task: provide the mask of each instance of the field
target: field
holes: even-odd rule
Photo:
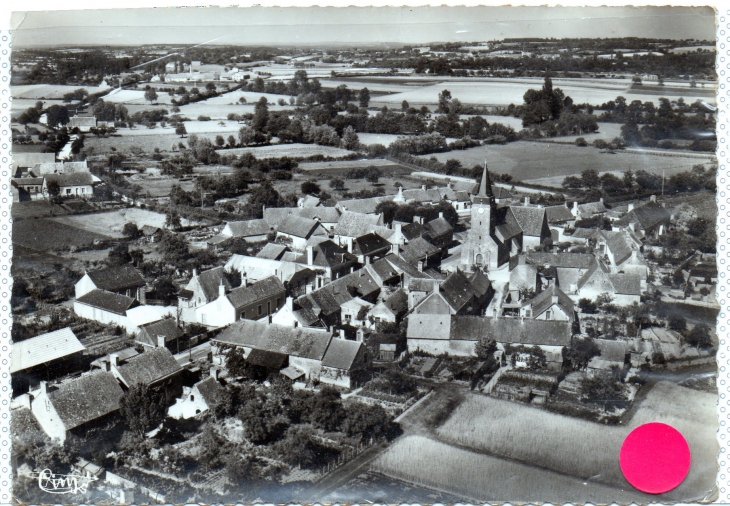
[[[395,162],[384,159],[360,159],[358,160],[328,161],[329,162],[307,162],[299,164],[299,169],[306,171],[331,171],[355,168],[366,168],[370,166],[376,166],[380,168],[393,167],[400,166]]]
[[[73,246],[88,246],[96,240],[107,240],[110,234],[91,230],[80,229],[60,222],[56,222],[54,218],[48,219],[31,219],[17,220],[13,223],[12,232],[12,243],[29,249],[42,252],[67,248]]]
[[[589,485],[580,479],[470,451],[417,435],[412,435],[399,440],[373,463],[372,470],[392,477],[461,497],[465,500],[516,503],[532,501],[560,503],[568,501],[579,504],[587,502],[600,503],[622,502],[627,504],[633,500],[649,502],[652,497],[594,483]]]
[[[661,497],[670,500],[699,500],[706,496],[714,484],[717,468],[716,459],[719,449],[715,438],[717,428],[716,409],[717,395],[698,392],[666,382],[658,382],[642,402],[629,424],[625,426],[604,426],[578,419],[566,417],[528,406],[472,394],[437,431],[438,437],[443,441],[519,462],[523,462],[568,475],[622,488],[629,487],[622,474],[618,462],[619,450],[624,439],[632,429],[646,422],[657,421],[669,424],[681,431],[688,440],[693,456],[691,469],[687,477],[679,487]],[[578,499],[569,495],[559,501]],[[605,496],[603,500],[614,500],[614,496]]]
[[[273,158],[286,156],[293,157],[308,157],[318,155],[333,157],[343,157],[355,153],[344,149],[327,146],[321,146],[313,144],[306,144],[294,143],[292,144],[286,144],[257,147],[226,149],[216,151],[221,155],[234,155],[238,156],[244,153],[250,153],[260,159],[267,158]]]
[[[11,87],[11,95],[13,98],[30,99],[62,99],[64,94],[69,93],[81,88],[86,89],[90,94],[99,92],[108,89],[108,86],[99,87],[87,86],[46,85],[44,84],[36,85],[20,85]]]
[[[221,120],[223,121],[210,120],[212,121],[185,121],[184,123],[186,128],[187,134],[226,134],[225,136],[232,134],[236,137],[242,125],[235,121]],[[124,128],[118,128],[117,133],[123,136],[144,136],[175,135],[175,127],[169,126],[162,127],[158,125],[154,129],[150,129],[142,125],[137,125],[134,129]]]
[[[215,105],[238,104],[241,97],[245,98],[247,103],[252,105],[256,103],[264,96],[269,104],[276,104],[279,99],[284,99],[288,105],[290,97],[289,95],[283,95],[268,93],[249,92],[249,91],[236,90],[214,97],[208,99],[203,102],[207,105]]]
[[[123,237],[121,231],[125,223],[130,222],[136,223],[138,227],[148,225],[161,228],[164,227],[166,216],[162,214],[146,210],[134,208],[128,208],[109,212],[80,215],[71,215],[48,219],[60,225],[73,227],[78,230],[94,233],[102,234],[114,238],[119,238]],[[187,226],[187,220],[183,219],[181,221],[183,226]]]
[[[205,101],[193,103],[180,107],[180,114],[188,118],[193,119],[201,115],[210,117],[215,120],[222,119],[226,119],[230,113],[241,115],[254,112],[255,103],[242,104],[236,105],[230,105],[226,103],[220,104],[210,104]],[[292,109],[291,105],[281,106],[274,104],[268,104],[269,111],[279,111]]]
[[[323,88],[335,88],[339,86],[344,85],[350,89],[359,91],[361,89],[366,87],[370,92],[385,93],[398,93],[414,90],[414,85],[393,83],[389,82],[368,82],[359,80],[355,78],[352,79],[345,79],[341,80],[337,79],[324,79],[321,82]],[[426,85],[429,83],[424,83],[420,85]]]
[[[31,107],[35,107],[38,100],[36,99],[16,98],[14,96],[11,105],[11,113],[15,115],[20,113],[26,110]],[[59,105],[66,106],[70,104],[65,103],[61,100],[42,100],[44,107],[49,107],[53,105]]]
[[[140,90],[115,89],[103,97],[103,101],[107,102],[125,104],[138,104],[151,105],[151,103],[144,98],[145,90]],[[161,91],[157,92],[158,98],[154,100],[155,103],[162,104],[170,104],[172,97],[166,92]]]
[[[708,162],[711,157],[706,160],[679,156],[663,156],[655,154],[622,151],[615,154],[603,153],[596,148],[544,142],[519,141],[503,145],[491,145],[487,147],[478,147],[423,156],[427,159],[434,155],[439,161],[444,162],[449,159],[457,159],[465,166],[483,165],[486,157],[491,172],[509,174],[520,181],[554,185],[559,186],[564,176],[578,174],[586,168],[593,168],[601,172],[631,170],[635,172],[640,169],[660,174],[663,169],[667,176],[691,169],[693,165]],[[556,178],[550,182],[544,178]]]

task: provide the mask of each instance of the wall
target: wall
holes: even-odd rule
[[[323,366],[321,371],[320,380],[323,383],[337,386],[348,389],[351,388],[351,381],[348,372],[340,369]]]
[[[227,297],[219,297],[219,298],[196,309],[196,319],[198,323],[213,327],[220,327],[228,325],[236,321],[236,311],[231,304]]]
[[[77,316],[107,324],[119,325],[125,328],[128,332],[133,333],[137,332],[138,327],[131,322],[126,316],[117,314],[74,301],[74,312]]]
[[[408,351],[412,353],[417,350],[427,352],[436,355],[447,353],[453,356],[474,356],[474,351],[475,341],[456,340],[424,339],[416,339],[410,338],[407,340],[408,346]]]
[[[319,379],[322,368],[321,361],[307,358],[290,355],[289,358],[289,365],[297,368],[305,372],[307,379]]]
[[[43,430],[50,438],[57,438],[62,443],[66,440],[66,429],[60,417],[50,401],[47,394],[41,393],[31,402],[31,410],[36,419]]]
[[[263,317],[276,312],[285,304],[286,298],[286,291],[282,291],[267,298],[261,299],[253,303],[235,310],[234,321],[238,319],[244,319],[257,320]],[[261,306],[261,313],[258,312],[258,306]]]
[[[75,297],[78,298],[95,289],[96,289],[96,286],[88,275],[89,274],[85,274],[75,285]]]

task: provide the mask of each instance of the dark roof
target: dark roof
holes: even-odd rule
[[[125,265],[126,266],[111,267],[87,272],[87,274],[97,288],[102,290],[113,291],[124,290],[130,288],[136,288],[145,286],[145,281],[141,274],[133,266]]]
[[[304,309],[308,309],[314,312],[320,312],[326,316],[332,315],[340,312],[340,305],[332,293],[328,290],[319,289],[302,296],[296,301],[298,305]]]
[[[411,278],[409,282],[408,287],[409,291],[415,291],[432,292],[437,281],[433,279],[429,278]]]
[[[391,244],[376,233],[372,232],[355,238],[353,242],[353,254],[358,255],[368,255],[380,252],[390,249]]]
[[[21,341],[12,344],[10,372],[15,373],[38,365],[47,363],[86,350],[70,328],[66,327],[55,331],[39,335],[35,337]]]
[[[89,172],[71,172],[73,173],[51,174],[44,174],[47,183],[54,182],[58,183],[59,187],[74,186],[91,185],[94,183],[92,174]]]
[[[626,226],[632,223],[638,222],[642,229],[648,230],[662,223],[668,223],[670,219],[671,215],[668,211],[655,202],[649,202],[643,205],[636,207],[625,216],[616,222],[618,226]]]
[[[269,259],[276,260],[280,260],[283,255],[288,249],[286,245],[273,243],[267,243],[256,255],[256,257]]]
[[[76,302],[81,303],[100,309],[124,316],[127,310],[140,304],[133,298],[111,292],[96,289],[91,291],[76,299]]]
[[[140,230],[144,236],[151,236],[159,232],[160,228],[149,225],[144,225]]]
[[[126,386],[131,387],[137,384],[141,384],[150,385],[160,380],[168,377],[182,370],[170,351],[166,348],[161,347],[148,350],[141,354],[131,358],[124,364],[119,367],[118,371]]]
[[[384,257],[395,269],[402,273],[407,273],[410,277],[415,278],[431,279],[433,278],[426,273],[419,271],[417,267],[411,264],[402,258],[394,254],[389,254]]]
[[[135,339],[138,342],[155,347],[158,345],[157,336],[161,335],[165,337],[165,343],[175,340],[183,335],[182,331],[179,329],[175,320],[171,318],[166,318],[145,325],[139,326],[140,330]]]
[[[338,295],[346,291],[353,295],[365,298],[380,290],[380,286],[366,269],[362,268],[333,281],[322,288],[322,290],[330,290],[337,300]],[[340,304],[350,299],[351,297],[341,301]]]
[[[526,252],[525,258],[526,262],[535,265],[549,265],[553,267],[587,269],[594,265],[596,261],[592,254],[576,253],[554,253],[532,252]]]
[[[334,268],[343,264],[356,262],[357,258],[342,247],[330,240],[327,240],[313,246],[313,266],[326,267]],[[308,262],[306,252],[297,258],[297,262],[305,264]]]
[[[545,219],[545,208],[537,207],[511,206],[510,209],[522,230],[524,235],[536,237],[541,236]]]
[[[349,371],[363,343],[354,341],[350,341],[342,339],[332,339],[322,361],[323,366],[335,368],[343,370]]]
[[[486,295],[489,291],[491,287],[491,283],[488,277],[480,270],[476,270],[468,279],[474,293],[477,298],[480,298]]]
[[[372,231],[373,227],[377,226],[380,218],[379,215],[366,214],[354,212],[344,211],[333,231],[333,234],[348,237],[359,237]]]
[[[712,263],[699,263],[691,268],[690,272],[690,276],[701,277],[717,277],[718,273],[718,269],[716,264]]]
[[[271,229],[271,227],[265,219],[255,219],[253,220],[228,222],[227,226],[231,231],[233,237],[246,237],[259,236],[268,234]]]
[[[397,315],[404,312],[408,311],[408,297],[405,291],[401,287],[383,301],[386,306]]]
[[[12,178],[12,183],[15,183],[17,185],[42,185],[43,181],[43,177],[22,177],[18,178]]]
[[[320,224],[316,220],[305,218],[295,215],[288,215],[278,226],[277,231],[294,237],[307,238],[312,235],[319,225]]]
[[[589,214],[592,216],[596,214],[600,214],[608,212],[603,202],[599,201],[597,202],[593,202],[581,204],[578,205],[578,209],[582,215]]]
[[[416,238],[421,237],[425,234],[424,226],[417,222],[413,222],[402,226],[401,228],[401,232],[406,239],[410,241]]]
[[[517,236],[523,232],[523,229],[522,229],[510,207],[501,207],[496,209],[496,233],[504,240],[506,240]]]
[[[365,268],[372,272],[373,272],[385,282],[399,276],[398,270],[394,268],[392,264],[390,264],[387,258],[381,258],[367,266]]]
[[[286,289],[282,282],[277,277],[272,275],[256,282],[248,286],[241,286],[231,291],[227,296],[232,305],[236,308],[240,308],[277,295],[286,293]]]
[[[205,296],[208,301],[214,300],[218,298],[219,290],[221,280],[227,292],[230,290],[231,286],[225,274],[224,267],[220,266],[215,268],[204,271],[198,274],[198,282]]]
[[[249,364],[266,368],[279,370],[287,365],[288,355],[284,353],[261,349],[252,349],[246,359]]]
[[[452,315],[451,320],[450,339],[457,340],[477,341],[484,337],[488,337],[498,342],[504,343],[534,345],[566,346],[570,344],[571,334],[571,322],[549,321],[515,318],[488,318],[476,316],[466,316]]]
[[[453,233],[453,229],[447,220],[443,217],[439,217],[427,223],[424,227],[425,232],[432,238],[451,233]]]
[[[61,384],[54,390],[49,389],[48,396],[52,404],[67,430],[77,427],[102,417],[119,409],[119,401],[123,394],[121,387],[113,375],[107,372],[99,371],[83,375],[76,379]]]
[[[557,304],[570,319],[572,321],[575,317],[574,312],[575,305],[571,298],[555,285],[551,285],[550,287],[543,291],[532,299],[523,303],[523,306],[529,304],[532,308],[532,317],[534,318],[543,313],[553,305],[552,297],[557,295]]]
[[[184,299],[189,300],[194,296],[194,292],[190,290],[186,289],[180,289],[178,292],[178,297]]]
[[[313,219],[323,223],[336,223],[340,217],[340,211],[334,207],[306,207],[304,208],[298,208],[298,215],[304,218]]]
[[[408,262],[413,263],[439,253],[440,249],[430,243],[422,237],[417,237],[400,248],[400,256]]]
[[[462,272],[458,271],[449,275],[440,285],[440,292],[448,304],[457,312],[467,305],[473,298],[475,294],[469,281]]]
[[[321,325],[320,320],[318,316],[312,308],[304,308],[292,311],[294,316],[302,325],[309,326],[314,326],[317,324]]]
[[[640,276],[633,274],[624,274],[620,273],[618,274],[608,274],[609,279],[614,287],[615,293],[627,295],[641,295],[641,281]]]
[[[219,343],[274,351],[300,357],[321,360],[325,353],[331,339],[330,332],[300,327],[295,328],[288,325],[280,325],[250,320],[239,320],[224,329],[213,341]]]
[[[632,256],[632,249],[627,237],[621,232],[615,232],[601,231],[602,235],[606,238],[606,245],[610,250],[614,257],[615,265],[619,265]]]
[[[547,219],[549,224],[558,223],[562,223],[570,221],[575,220],[575,218],[572,213],[570,209],[564,205],[557,205],[555,206],[549,206],[545,208]]]
[[[193,387],[197,389],[202,398],[209,407],[216,405],[224,392],[224,388],[211,375],[209,377],[196,383]]]

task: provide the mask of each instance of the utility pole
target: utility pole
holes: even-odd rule
[[[662,189],[661,194],[663,198],[664,195],[665,175],[665,169],[663,169],[662,172]]]

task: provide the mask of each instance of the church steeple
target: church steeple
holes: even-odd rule
[[[484,169],[478,193],[475,197],[474,202],[485,203],[489,203],[493,201],[494,197],[492,190],[491,184],[489,180],[489,175],[486,161],[485,159]]]

